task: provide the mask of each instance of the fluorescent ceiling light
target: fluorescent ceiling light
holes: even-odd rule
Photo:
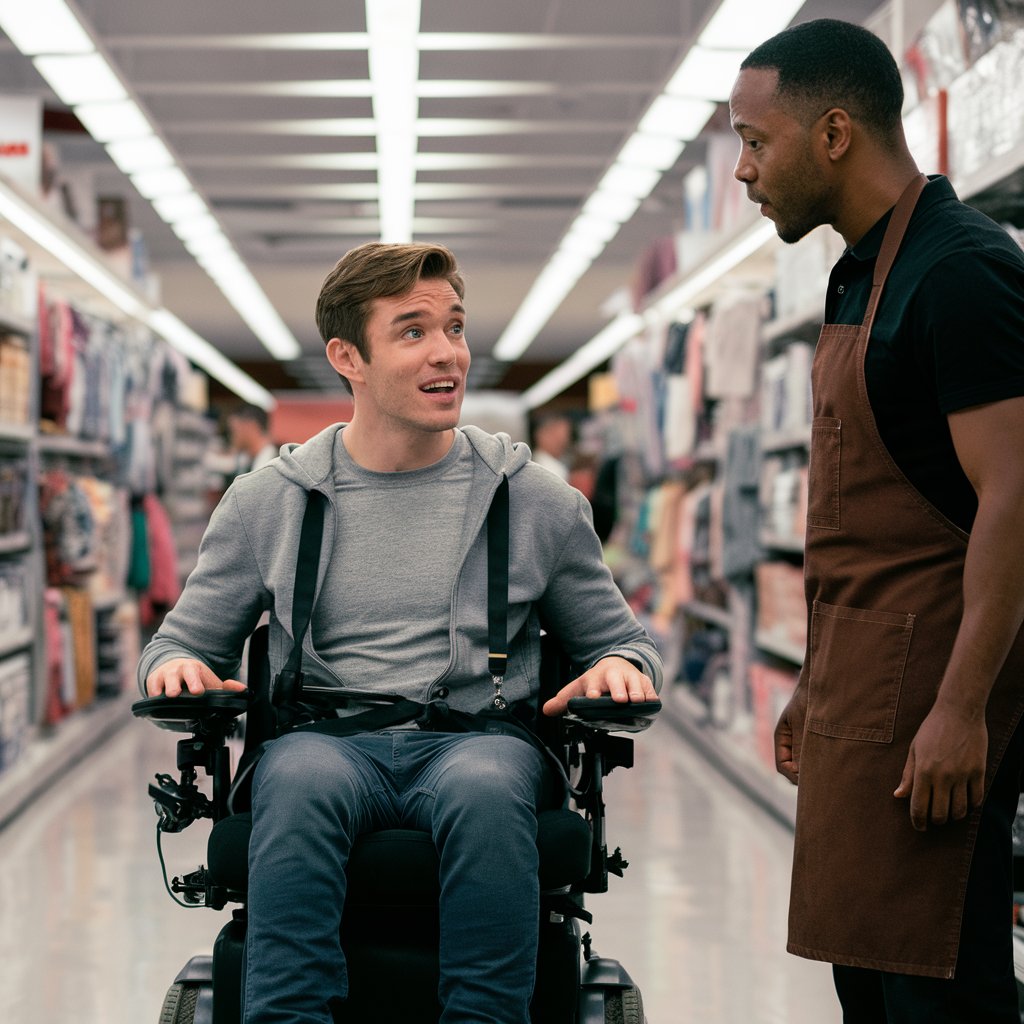
[[[416,88],[419,70],[419,54],[416,43],[420,20],[420,0],[366,0],[366,20],[369,38],[368,59],[377,135],[380,235],[383,242],[410,242],[412,237],[417,141],[415,130],[418,108]]]
[[[578,281],[578,276],[574,277],[567,271],[566,264],[556,261],[569,255],[563,252],[556,254],[540,273],[492,351],[493,359],[511,362],[519,358],[547,322],[551,316]]]
[[[156,198],[152,202],[152,206],[160,218],[168,223],[195,216],[208,211],[206,205],[200,196],[192,190],[184,193]]]
[[[420,98],[475,98],[513,96],[548,95],[558,92],[557,83],[548,82],[465,80],[435,80],[420,80],[417,84],[417,93]]]
[[[710,101],[663,95],[655,99],[639,124],[640,131],[657,135],[666,135],[685,141],[693,140],[704,128],[715,109],[715,104]]]
[[[199,264],[209,272],[207,263],[212,263],[230,253],[234,255],[231,243],[222,232],[218,235],[211,235],[192,239],[184,240],[185,247],[196,259]]]
[[[0,0],[0,26],[23,55],[89,53],[96,47],[75,16],[62,0]]]
[[[195,216],[177,221],[171,224],[172,230],[178,238],[185,242],[207,237],[223,233],[215,218],[209,212],[204,212]]]
[[[721,5],[699,37],[698,44],[709,48],[750,50],[786,27],[804,4],[805,0],[731,0],[723,0]]]
[[[574,251],[561,247],[554,255],[548,265],[548,269],[553,276],[561,279],[566,282],[571,281],[571,288],[589,268],[593,261],[593,257],[585,254],[581,249]]]
[[[152,135],[153,130],[148,120],[133,100],[126,99],[117,102],[83,104],[74,108],[74,113],[95,141],[102,143],[106,143]]]
[[[271,409],[275,403],[271,394],[248,375],[166,309],[162,308],[152,312],[146,320],[151,329],[163,337],[179,351],[244,400],[265,409]]]
[[[596,255],[594,240],[607,242],[619,227],[608,229],[609,219],[622,224],[636,212],[648,182],[653,189],[659,175],[673,166],[686,144],[702,132],[716,109],[716,102],[727,98],[746,52],[787,26],[805,0],[724,0],[693,47],[680,62],[663,93],[654,100],[632,135],[623,146],[615,164],[583,206],[584,212],[564,238],[556,259],[570,251]],[[561,301],[552,289],[538,287],[548,273],[551,263],[541,273],[493,351],[494,358],[513,359],[522,354]],[[722,263],[710,266],[672,292],[672,301],[678,305],[707,286],[711,274],[721,274],[728,260],[746,258],[745,244],[758,248],[773,231],[770,223],[742,237],[734,253],[724,254]],[[528,406],[542,403],[604,359],[588,362],[578,353],[538,385]],[[622,165],[648,169],[656,177],[630,183],[618,170]],[[598,350],[615,342],[615,331],[592,339]],[[631,189],[632,197],[616,195],[618,188]],[[421,36],[420,45],[423,50],[434,45]],[[543,309],[541,299],[550,305]]]
[[[239,260],[235,265],[229,256],[225,264],[212,267],[208,271],[214,278],[231,304],[274,358],[283,361],[295,359],[302,353],[298,343],[249,271]]]
[[[104,144],[112,161],[154,205],[178,237],[204,254],[221,253],[216,273],[222,278],[225,255],[237,260],[237,272],[219,282],[227,298],[266,347],[278,360],[297,357],[300,347],[249,272],[232,251],[218,224],[194,190],[162,140],[155,134],[143,110],[128,95],[116,72],[94,47],[88,33],[62,0],[26,0],[18,6],[10,0],[0,0],[0,24],[25,54],[38,54],[32,62],[61,100],[72,107],[93,138]],[[225,384],[237,368],[165,310],[155,313],[93,257],[27,208],[20,213],[11,199],[11,223],[23,222],[23,230],[127,314],[147,322],[155,317],[153,330],[174,335],[183,345],[200,346],[196,361]]]
[[[570,231],[563,238],[559,246],[559,252],[577,253],[588,259],[589,264],[605,249],[606,241],[574,233]]]
[[[583,207],[583,213],[623,223],[630,219],[639,207],[641,200],[636,197],[597,190],[588,198]]]
[[[606,173],[598,185],[598,190],[628,196],[642,200],[648,196],[662,177],[660,171],[620,163],[616,163]]]
[[[33,57],[33,62],[39,72],[62,101],[69,106],[95,102],[112,102],[125,99],[127,94],[119,79],[101,55],[97,53]]]
[[[611,240],[618,232],[621,226],[619,222],[589,214],[580,214],[573,222],[567,234],[596,240],[605,243]]]
[[[568,359],[547,374],[521,395],[521,401],[525,409],[537,408],[556,396],[613,355],[623,344],[642,330],[644,325],[643,318],[636,314],[628,313],[619,315]]]
[[[740,64],[749,51],[745,49],[733,50],[712,50],[698,45],[693,47],[669,81],[664,90],[666,94],[717,101],[727,101],[740,69]]]
[[[47,215],[37,209],[11,187],[0,181],[0,215],[128,316],[146,324],[204,370],[247,401],[269,408],[274,402],[269,393],[166,309],[154,310],[125,282],[121,280],[94,254],[55,226]]]
[[[139,317],[145,314],[145,304],[139,296],[95,255],[59,229],[3,181],[0,181],[0,215],[49,253],[73,273],[84,280],[122,312],[132,317]]]
[[[683,141],[664,135],[652,135],[638,132],[630,137],[619,152],[618,162],[625,164],[651,168],[660,171],[665,171],[673,166],[685,147]]]
[[[166,145],[155,134],[147,137],[109,143],[106,148],[111,159],[120,170],[127,175],[173,167],[176,163]]]
[[[131,179],[136,188],[143,197],[152,201],[161,197],[181,194],[191,191],[192,187],[188,179],[178,167],[168,167],[163,169],[145,171],[130,175]]]

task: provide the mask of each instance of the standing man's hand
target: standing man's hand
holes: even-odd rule
[[[983,802],[988,741],[984,714],[969,715],[937,703],[922,723],[911,745],[901,781],[894,793],[895,798],[908,799],[911,821],[914,828],[922,832],[930,824],[939,825],[963,819]]]
[[[557,716],[566,712],[569,699],[576,697],[595,697],[610,696],[620,703],[650,701],[655,701],[659,698],[652,681],[631,662],[621,657],[610,656],[600,660],[588,671],[564,687],[542,707],[543,713],[548,716]]]
[[[794,785],[798,785],[800,756],[807,710],[807,689],[798,685],[777,724],[774,735],[776,770]]]

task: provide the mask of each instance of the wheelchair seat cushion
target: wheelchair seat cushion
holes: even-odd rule
[[[436,903],[439,893],[437,853],[429,833],[403,829],[391,829],[360,836],[354,844],[348,868],[348,900],[355,905],[427,905]],[[582,880],[589,872],[592,840],[590,828],[580,814],[564,808],[539,813],[537,843],[540,861],[540,882],[542,890],[560,889]],[[230,815],[214,825],[208,844],[208,861],[211,880],[235,893],[246,893],[248,883],[248,849],[252,828],[251,812]]]

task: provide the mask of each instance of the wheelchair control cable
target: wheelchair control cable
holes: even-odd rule
[[[161,826],[162,822],[158,821],[156,829],[156,843],[158,855],[162,876],[166,890],[174,902],[187,909],[205,909],[204,903],[192,903],[179,899],[168,882],[166,865],[162,849],[162,838],[163,830]]]

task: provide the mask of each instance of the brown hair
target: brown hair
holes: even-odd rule
[[[464,296],[464,283],[453,254],[446,247],[435,244],[366,243],[349,251],[341,258],[324,280],[316,303],[315,318],[318,329],[325,344],[334,337],[353,343],[365,363],[370,361],[365,329],[373,299],[402,295],[408,291],[421,279],[447,279],[461,301]]]

